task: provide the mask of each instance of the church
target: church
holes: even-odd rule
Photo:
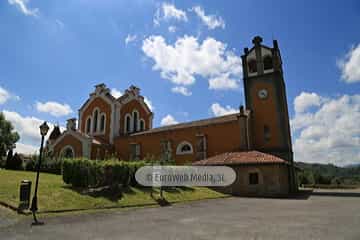
[[[281,57],[278,42],[274,39],[272,47],[262,45],[262,37],[256,36],[253,40],[252,48],[245,48],[242,57],[242,61],[245,101],[245,106],[241,106],[238,113],[217,117],[161,127],[153,128],[153,113],[144,100],[139,88],[135,86],[130,86],[119,99],[112,96],[105,84],[96,85],[94,90],[80,108],[78,114],[78,121],[74,118],[68,120],[66,130],[62,133],[57,130],[50,135],[47,148],[52,155],[71,158],[76,157],[85,157],[91,159],[103,159],[115,155],[118,159],[134,161],[149,157],[170,161],[175,161],[177,165],[190,164],[201,166],[210,166],[223,165],[232,167],[238,175],[233,184],[222,190],[235,195],[249,195],[264,196],[285,195],[296,191],[297,187],[294,168],[288,109]]]

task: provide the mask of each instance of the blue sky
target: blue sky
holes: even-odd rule
[[[242,76],[239,63],[244,47],[250,47],[253,36],[262,35],[265,44],[271,44],[273,39],[278,39],[282,54],[295,153],[295,160],[306,161],[328,162],[343,165],[360,161],[360,125],[357,120],[360,115],[360,31],[356,31],[360,18],[360,3],[356,1],[162,1],[69,0],[63,1],[27,0],[5,0],[0,2],[0,91],[0,108],[8,119],[13,121],[22,138],[17,147],[17,151],[30,152],[35,150],[38,141],[36,125],[43,120],[64,125],[67,118],[77,116],[77,110],[87,98],[94,85],[102,82],[115,91],[122,91],[132,84],[139,86],[143,94],[151,104],[155,113],[154,126],[193,120],[234,112],[243,102]]]

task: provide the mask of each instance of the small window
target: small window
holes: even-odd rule
[[[135,133],[138,129],[138,113],[139,112],[135,111],[133,113],[133,129]]]
[[[197,136],[196,151],[196,160],[202,160],[206,158],[206,136],[204,135],[199,135]]]
[[[249,184],[252,185],[256,185],[260,182],[259,181],[258,173],[249,173]]]
[[[168,162],[172,160],[172,152],[171,141],[169,140],[162,140],[160,141],[161,153],[161,160],[167,162]]]
[[[102,114],[100,120],[100,130],[101,132],[105,132],[105,114]]]
[[[130,144],[130,160],[140,160],[140,153],[141,155],[140,148],[140,144]]]
[[[264,126],[264,141],[266,142],[270,141],[271,135],[269,126],[265,125]]]
[[[128,133],[131,131],[131,125],[130,127],[131,123],[131,119],[130,116],[126,116],[125,123],[126,129],[125,129],[127,134]]]
[[[95,134],[97,131],[98,117],[98,110],[95,110],[94,115],[93,131]]]
[[[91,130],[91,119],[90,116],[87,120],[86,125],[86,133],[89,134]]]
[[[145,129],[145,123],[143,119],[141,119],[140,122],[140,131],[144,131]]]
[[[249,60],[248,63],[249,73],[256,73],[257,71],[257,64],[256,60]]]
[[[177,148],[176,153],[176,154],[180,155],[187,154],[191,154],[193,153],[193,149],[191,144],[189,142],[183,141],[185,142],[180,143]]]
[[[268,70],[273,68],[273,66],[272,57],[270,56],[265,56],[263,62],[264,66],[264,70]]]

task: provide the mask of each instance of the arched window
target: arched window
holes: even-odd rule
[[[272,57],[270,56],[265,56],[263,60],[264,68],[264,70],[268,70],[273,68],[273,66]]]
[[[74,158],[75,156],[74,149],[70,146],[66,146],[62,149],[61,154],[61,156],[64,158]]]
[[[271,136],[270,130],[269,126],[265,125],[264,126],[264,141],[267,142],[270,140]]]
[[[86,122],[86,132],[88,135],[91,131],[91,117],[88,117],[87,121]]]
[[[140,121],[140,131],[144,131],[145,129],[145,122],[142,118]]]
[[[97,109],[94,111],[94,115],[93,120],[94,118],[93,123],[93,132],[96,133],[97,131],[98,119],[98,115],[99,113]]]
[[[133,130],[135,133],[138,129],[138,113],[137,111],[133,111]]]
[[[128,114],[125,118],[125,133],[129,133],[131,130],[131,118]]]
[[[250,60],[248,61],[248,65],[249,73],[256,73],[257,71],[257,63],[255,59]]]
[[[187,152],[191,151],[191,149],[190,145],[186,144],[187,145],[183,145],[181,148],[181,152]]]
[[[176,154],[179,155],[191,154],[193,153],[193,149],[192,145],[188,142],[186,141],[184,141],[180,143],[177,147]]]
[[[105,114],[103,114],[105,113],[101,114],[100,121],[100,130],[102,133],[105,132],[105,123],[106,117],[105,119]]]

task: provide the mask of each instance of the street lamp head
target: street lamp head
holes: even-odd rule
[[[46,122],[46,121],[41,125],[40,126],[40,132],[42,136],[46,136],[47,133],[49,129],[49,127]]]

